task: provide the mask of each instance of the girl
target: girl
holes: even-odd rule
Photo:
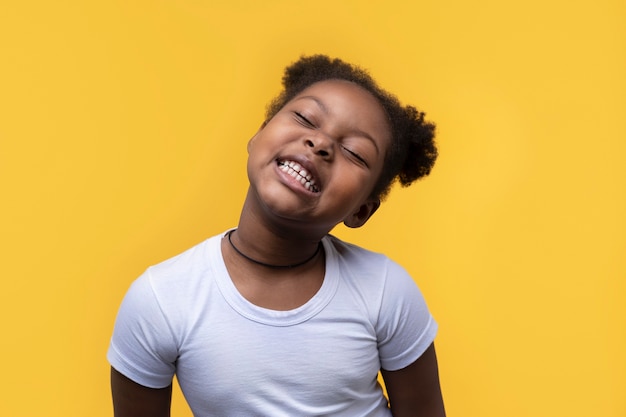
[[[437,155],[433,139],[435,130],[413,106],[402,107],[396,98],[378,87],[366,72],[342,61],[318,55],[302,58],[285,70],[282,92],[268,107],[265,122],[248,143],[248,175],[250,183],[237,228],[226,231],[165,262],[152,267],[133,283],[120,308],[108,354],[112,366],[111,379],[115,417],[169,416],[174,373],[195,416],[373,416],[445,416],[433,343],[437,328],[413,279],[398,265],[386,257],[339,240],[328,233],[340,222],[354,228],[363,226],[375,212],[394,181],[407,185],[429,173]],[[385,398],[376,378],[381,371],[390,400]]]

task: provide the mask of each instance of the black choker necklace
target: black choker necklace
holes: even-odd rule
[[[322,242],[320,241],[317,247],[315,252],[308,258],[303,261],[294,264],[286,265],[274,265],[265,263],[254,259],[246,255],[239,250],[234,244],[231,238],[231,234],[236,230],[232,230],[227,233],[227,237],[230,244],[233,249],[241,256],[247,260],[251,262],[268,268],[279,269],[286,269],[293,268],[304,265],[314,259],[318,254],[322,246]]]

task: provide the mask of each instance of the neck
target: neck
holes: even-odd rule
[[[304,253],[311,253],[323,237],[327,235],[332,227],[324,227],[310,222],[293,220],[277,216],[267,207],[258,202],[258,198],[253,190],[249,189],[241,211],[237,228],[237,233],[245,245],[258,246],[251,249],[262,253],[264,248],[271,247],[273,253],[279,253],[287,255],[291,253],[298,259],[298,255]],[[249,249],[243,247],[239,249]]]
[[[270,263],[256,259],[248,255],[238,248],[233,241],[233,235],[237,230],[231,230],[226,236],[230,245],[235,252],[241,257],[247,261],[254,264],[267,268],[272,269],[291,269],[306,265],[314,260],[319,254],[322,247],[321,240],[318,244],[315,250],[311,255],[306,258],[301,260],[294,263],[286,264],[276,264]]]

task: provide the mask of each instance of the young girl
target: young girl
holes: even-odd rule
[[[340,60],[319,56],[304,57],[286,69],[283,79],[284,91],[269,105],[266,120],[248,144],[248,175],[250,184],[237,227],[209,239],[171,259],[148,269],[130,288],[120,308],[108,354],[112,366],[111,379],[115,417],[170,416],[172,377],[176,374],[182,390],[195,416],[347,416],[445,416],[433,341],[437,328],[415,283],[401,267],[384,256],[342,241],[328,234],[340,221],[352,228],[363,226],[378,208],[394,180],[406,185],[429,173],[437,155],[433,140],[434,128],[415,107],[401,106],[395,97],[380,89],[367,73]],[[385,398],[376,378],[381,371],[390,400]]]

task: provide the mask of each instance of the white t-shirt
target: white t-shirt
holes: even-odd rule
[[[437,327],[415,283],[401,267],[386,257],[343,242],[330,235],[323,239],[326,262],[326,272],[321,288],[307,303],[291,311],[274,311],[251,304],[237,290],[229,276],[221,254],[220,241],[224,234],[211,238],[173,258],[150,268],[132,284],[121,305],[107,357],[115,369],[137,383],[152,388],[169,386],[175,373],[183,392],[195,416],[203,417],[252,416],[370,416],[374,417],[391,416],[376,377],[380,369],[399,370],[414,362],[434,340]]]

